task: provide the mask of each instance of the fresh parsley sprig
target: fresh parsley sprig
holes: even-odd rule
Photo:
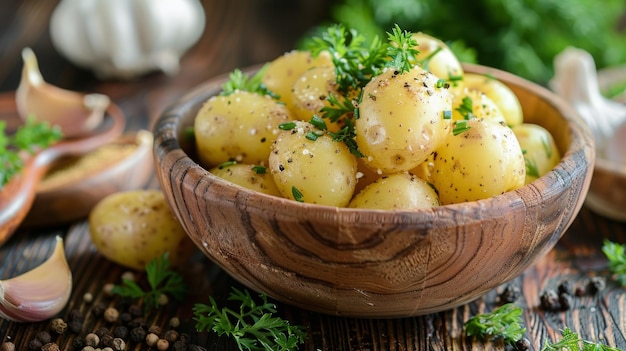
[[[172,270],[168,251],[161,256],[155,258],[148,263],[145,268],[148,282],[150,289],[145,292],[134,280],[123,279],[122,284],[113,286],[113,293],[125,297],[136,299],[143,299],[145,309],[152,307],[159,308],[159,298],[162,294],[173,297],[177,300],[183,300],[188,290],[181,275]]]
[[[249,76],[239,69],[236,69],[230,73],[229,78],[222,86],[222,91],[219,95],[226,96],[230,95],[236,91],[245,91],[262,95],[267,95],[275,99],[281,98],[280,96],[268,89],[262,81],[263,76],[269,67],[269,64],[266,64],[253,75]]]
[[[602,250],[609,262],[609,269],[613,275],[615,275],[616,279],[622,286],[626,286],[626,253],[624,245],[619,244],[611,241],[606,238],[603,243]]]
[[[524,336],[526,329],[523,325],[523,321],[521,317],[523,311],[520,307],[516,307],[512,302],[501,306],[489,313],[480,314],[472,317],[465,323],[466,334],[471,337],[475,336],[485,340],[492,340],[500,338],[506,343],[511,345],[520,340]]]
[[[275,304],[268,302],[267,295],[260,294],[261,301],[258,305],[247,290],[242,291],[233,287],[227,300],[236,302],[240,306],[238,310],[233,310],[226,307],[220,308],[214,299],[210,296],[210,304],[196,304],[193,309],[197,331],[211,330],[220,335],[225,335],[233,338],[240,350],[255,351],[259,350],[276,351],[287,351],[296,350],[300,344],[304,342],[306,334],[301,326],[292,325],[286,320],[273,315],[277,312]]]
[[[576,351],[620,351],[620,349],[601,344],[583,340],[575,333],[570,329],[566,327],[561,333],[562,335],[562,339],[553,343],[547,340],[541,350],[542,351],[559,351],[563,350]]]
[[[7,135],[6,130],[6,121],[0,121],[0,190],[11,178],[23,170],[24,165],[24,161],[20,156],[20,152],[26,152],[33,155],[37,150],[45,148],[62,139],[62,132],[58,126],[50,126],[47,122],[36,121],[33,117],[29,117],[24,125],[20,126],[13,135]]]

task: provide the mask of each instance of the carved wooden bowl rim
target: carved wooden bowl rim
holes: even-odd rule
[[[466,71],[493,75],[522,95],[524,109],[547,109],[549,118],[534,117],[552,131],[562,152],[562,160],[554,170],[523,188],[485,200],[437,207],[418,211],[387,211],[341,208],[296,202],[263,194],[236,186],[209,173],[194,160],[184,138],[186,128],[204,100],[217,93],[226,76],[213,79],[193,90],[163,112],[154,127],[154,152],[157,177],[175,214],[199,248],[213,261],[241,283],[280,301],[317,312],[356,317],[404,317],[436,312],[452,308],[468,302],[518,275],[548,252],[568,228],[581,207],[590,182],[595,152],[591,135],[573,109],[549,90],[506,72],[478,65],[465,65]]]

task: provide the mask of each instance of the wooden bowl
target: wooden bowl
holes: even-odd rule
[[[155,125],[154,153],[156,174],[168,201],[190,237],[209,258],[244,285],[282,302],[321,313],[355,317],[403,317],[432,313],[452,308],[474,300],[493,288],[514,278],[547,253],[569,227],[582,205],[589,186],[594,160],[594,144],[590,133],[572,108],[548,90],[505,72],[476,65],[466,65],[466,71],[493,75],[510,86],[521,100],[527,121],[543,125],[553,134],[563,157],[555,169],[527,186],[489,199],[416,211],[383,211],[341,208],[302,203],[261,194],[235,185],[211,174],[200,166],[193,152],[187,133],[199,108],[208,97],[217,94],[225,77],[212,80],[190,92],[163,113]]]
[[[153,137],[151,132],[144,130],[134,132],[128,132],[112,142],[84,155],[62,159],[55,163],[52,168],[37,187],[36,196],[32,206],[23,223],[24,227],[37,227],[63,224],[86,218],[93,207],[106,196],[116,192],[142,188],[154,175],[153,161],[151,154]]]

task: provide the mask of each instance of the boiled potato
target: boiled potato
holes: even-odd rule
[[[189,258],[196,248],[172,213],[163,193],[159,190],[133,190],[114,193],[100,200],[91,211],[89,217],[90,235],[95,246],[102,255],[110,260],[126,267],[138,270],[144,270],[147,263],[169,251],[169,259],[173,265],[178,265],[184,262]]]
[[[278,125],[292,119],[292,114],[284,105],[269,97],[243,91],[237,91],[231,95],[211,97],[200,109],[195,119],[194,129],[197,149],[200,160],[204,165],[215,166],[231,160],[251,164],[260,164],[265,163],[269,155],[271,145],[279,131]]]
[[[271,174],[267,173],[265,167],[246,164],[230,164],[226,165],[221,165],[213,168],[209,171],[217,176],[236,184],[252,190],[275,196],[281,196],[275,184]],[[260,168],[262,172],[259,171]]]
[[[343,142],[334,141],[329,135],[324,134],[307,122],[297,121],[293,129],[282,131],[272,146],[272,151],[269,158],[269,167],[275,183],[283,197],[305,202],[342,207],[346,206],[352,197],[356,183],[357,163],[356,158]]]
[[[270,62],[269,66],[263,76],[262,81],[268,89],[280,96],[280,100],[286,104],[290,108],[292,108],[294,99],[292,88],[295,82],[300,76],[304,72],[314,67],[321,66],[332,66],[332,61],[329,53],[323,52],[316,57],[313,57],[310,52],[306,51],[292,50],[282,55]]]
[[[526,174],[525,183],[529,183],[544,175],[555,167],[559,162],[561,158],[560,153],[550,132],[543,127],[535,124],[524,123],[511,128],[517,138],[524,153],[524,157],[526,164]]]
[[[327,99],[330,94],[338,95],[335,71],[333,66],[318,66],[310,69],[302,73],[295,82],[292,89],[294,99],[292,108],[297,119],[302,120],[309,120],[314,114],[318,114],[323,107],[330,105]]]
[[[495,122],[502,123],[506,122],[504,117],[498,106],[485,94],[478,90],[464,90],[462,93],[454,95],[453,104],[453,110],[452,117],[453,121],[464,120],[470,118],[479,118],[491,120]]]
[[[431,72],[439,78],[447,80],[453,83],[464,76],[464,71],[459,60],[445,43],[439,39],[422,32],[412,33],[412,38],[417,41],[419,53],[416,58],[423,66],[423,68]]]
[[[508,126],[512,127],[521,124],[523,121],[523,113],[520,101],[512,90],[503,83],[492,77],[474,73],[465,73],[462,84],[465,89],[481,91],[499,108]]]
[[[403,172],[384,176],[375,182],[369,185],[358,193],[348,205],[352,208],[360,208],[390,210],[411,210],[423,208],[429,208],[440,205],[436,191],[427,182],[420,178],[407,172]]]
[[[446,112],[450,112],[452,108],[452,96],[446,88],[437,86],[438,77],[416,66],[411,71],[400,74],[392,69],[388,69],[374,78],[364,87],[363,98],[359,106],[360,116],[355,122],[356,142],[360,151],[365,157],[364,162],[371,168],[386,174],[410,170],[426,160],[430,154],[442,144],[451,126],[451,120],[444,117]]]
[[[524,185],[525,175],[525,163],[520,145],[511,129],[504,125],[487,120],[474,118],[467,121],[458,122],[454,130],[458,130],[463,122],[467,128],[462,132],[449,134],[444,145],[437,150],[433,162],[431,177],[433,184],[438,191],[440,201],[443,205],[483,199],[498,195],[518,188]]]

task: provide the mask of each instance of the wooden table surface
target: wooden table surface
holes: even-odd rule
[[[606,288],[597,293],[574,297],[570,309],[563,311],[546,311],[540,307],[540,294],[567,280],[573,287],[584,287],[594,275],[607,277],[607,262],[600,250],[604,238],[622,243],[626,241],[626,224],[605,219],[584,208],[556,247],[543,259],[514,280],[495,289],[473,302],[449,311],[411,318],[378,320],[343,318],[313,313],[277,303],[279,312],[293,323],[305,326],[308,334],[302,350],[480,350],[503,349],[503,345],[477,342],[465,337],[462,324],[473,315],[493,310],[499,303],[499,295],[507,288],[518,288],[522,295],[514,302],[524,310],[523,316],[532,350],[540,350],[547,340],[560,340],[560,331],[567,326],[587,340],[600,342],[626,350],[626,291],[608,278]],[[17,88],[22,64],[20,53],[24,46],[32,47],[38,57],[43,76],[48,82],[67,89],[108,94],[120,106],[128,117],[127,129],[149,128],[163,109],[191,88],[211,77],[235,68],[270,60],[291,48],[296,40],[312,25],[324,19],[327,3],[283,0],[238,0],[220,1],[202,0],[208,19],[204,35],[182,60],[182,69],[177,75],[169,77],[158,73],[150,74],[131,81],[99,81],[89,72],[73,66],[56,52],[51,43],[48,32],[49,16],[58,1],[6,0],[0,4],[0,92],[9,93]],[[6,279],[37,266],[51,253],[55,235],[65,237],[66,253],[74,277],[71,301],[59,317],[66,317],[72,309],[79,309],[87,318],[81,333],[65,333],[56,339],[62,350],[70,350],[73,339],[106,324],[90,316],[96,303],[116,303],[101,291],[106,283],[118,284],[125,269],[101,257],[90,241],[87,222],[81,221],[53,228],[21,228],[0,250],[0,279]],[[210,350],[234,350],[233,342],[209,332],[194,333],[191,309],[194,303],[208,303],[208,295],[223,303],[231,286],[241,287],[204,257],[194,257],[184,274],[194,291],[184,303],[169,305],[148,316],[149,322],[165,327],[172,316],[180,317],[195,342]],[[0,342],[11,341],[21,350],[27,350],[28,343],[38,331],[49,330],[48,322],[22,324],[0,320]],[[83,302],[83,294],[91,292],[96,300],[91,303]],[[133,350],[148,349],[145,345],[130,345]],[[159,187],[154,179],[147,187]]]

